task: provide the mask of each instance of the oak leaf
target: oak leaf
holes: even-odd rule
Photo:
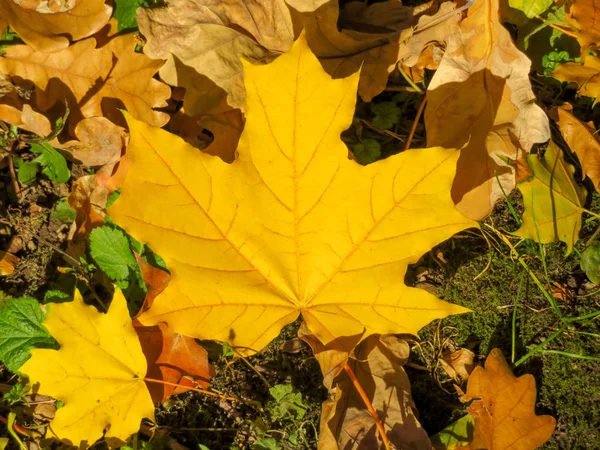
[[[456,30],[460,15],[453,2],[444,2],[435,14],[427,9],[406,7],[396,1],[390,1],[374,4],[368,7],[358,2],[351,2],[340,12],[337,0],[321,1],[287,0],[288,4],[300,14],[306,31],[309,44],[312,50],[321,61],[326,71],[335,78],[345,77],[361,69],[361,79],[359,85],[359,92],[364,101],[369,101],[385,89],[389,75],[400,61],[411,67],[417,63],[419,56],[426,46],[444,43],[446,38]],[[346,25],[341,31],[337,28],[340,15]]]
[[[134,117],[157,126],[163,126],[168,120],[168,114],[152,109],[166,105],[166,101],[170,96],[170,87],[152,78],[162,64],[162,61],[151,60],[144,55],[135,52],[136,40],[133,34],[114,37],[107,45],[97,49],[95,38],[83,40],[61,51],[53,53],[41,53],[26,45],[11,46],[4,49],[5,55],[0,58],[0,70],[14,78],[19,77],[34,83],[36,87],[36,101],[40,111],[46,111],[59,102],[63,102],[67,99],[73,114],[78,115],[77,106],[83,117],[103,116],[115,123],[122,122],[122,116],[118,109],[125,107]]]
[[[172,331],[191,337],[226,341],[246,352],[260,350],[279,333],[281,327],[294,321],[301,312],[312,333],[325,343],[344,335],[400,332],[413,333],[433,319],[467,310],[444,302],[423,290],[407,287],[402,281],[408,265],[416,262],[426,251],[461,230],[477,225],[457,212],[448,194],[459,152],[440,148],[413,150],[364,167],[347,158],[348,151],[339,134],[351,125],[359,74],[332,81],[301,36],[290,51],[267,66],[244,65],[247,120],[237,151],[238,157],[231,165],[201,152],[165,131],[128,118],[132,138],[127,152],[131,165],[119,199],[107,211],[113,220],[164,258],[172,276],[170,284],[139,319],[145,326],[166,322]]]
[[[505,193],[509,193],[515,187],[515,168],[505,162],[506,158],[517,160],[530,151],[533,144],[547,141],[550,137],[548,120],[542,109],[535,104],[535,99],[529,80],[530,60],[516,48],[508,32],[500,22],[498,0],[476,0],[469,9],[467,18],[460,23],[460,31],[450,37],[444,57],[428,88],[425,115],[428,145],[462,149],[457,168],[457,174],[452,190],[452,197],[460,211],[469,217],[479,220],[488,215],[496,201],[505,197],[495,177],[501,181]]]
[[[194,116],[204,113],[213,108],[213,102],[206,100],[205,95],[213,95],[213,83],[226,92],[228,105],[232,108],[241,108],[244,103],[244,90],[240,57],[256,63],[266,63],[288,49],[292,44],[295,34],[289,11],[284,0],[233,0],[225,2],[210,0],[171,0],[164,8],[146,9],[138,8],[137,21],[141,32],[147,40],[143,52],[151,58],[167,60],[160,72],[161,78],[171,85],[186,87],[184,105],[188,114]]]
[[[521,226],[514,234],[518,236],[528,238],[543,244],[559,240],[567,243],[567,254],[569,254],[578,238],[582,220],[582,214],[586,198],[586,191],[584,187],[577,184],[574,179],[575,168],[566,162],[560,149],[552,140],[543,155],[528,155],[528,161],[533,173],[531,180],[523,182],[518,186],[523,196],[525,209]]]
[[[43,115],[33,110],[29,104],[24,103],[19,96],[15,87],[11,82],[7,75],[0,73],[0,120],[42,137],[46,137],[53,131],[49,120]]]
[[[325,378],[324,383],[331,395],[323,404],[319,437],[319,450],[358,449],[370,450],[384,447],[373,418],[368,411],[364,402],[346,372],[342,368],[346,361],[365,392],[383,425],[390,442],[395,448],[430,449],[431,445],[427,434],[420,424],[415,415],[416,408],[411,396],[409,379],[403,368],[408,359],[410,351],[407,342],[392,335],[373,335],[361,342],[350,355],[342,349],[349,347],[345,344],[325,346],[309,334],[305,326],[301,326],[299,334],[311,347],[320,365]]]
[[[467,410],[475,421],[473,440],[465,449],[531,450],[541,446],[551,437],[557,421],[549,415],[535,416],[536,390],[534,377],[530,373],[517,378],[513,374],[499,349],[493,349],[487,357],[484,368],[480,366],[475,369],[469,379],[466,395],[462,396],[461,401],[473,401]]]
[[[39,383],[39,392],[53,397],[64,402],[48,429],[49,436],[68,441],[77,446],[81,443],[89,446],[105,434],[107,441],[126,441],[131,434],[137,431],[143,418],[154,419],[154,407],[144,381],[146,374],[147,364],[129,315],[126,302],[120,290],[117,290],[108,312],[104,314],[98,312],[95,308],[84,303],[80,293],[76,290],[74,301],[69,303],[51,304],[44,325],[61,346],[60,350],[35,349],[31,351],[32,356],[21,368],[33,384]]]
[[[559,107],[555,107],[550,111],[550,115],[557,123],[560,129],[562,136],[569,147],[577,156],[581,164],[582,172],[582,177],[589,176],[597,191],[600,187],[600,140],[598,140],[596,133],[596,129],[592,122],[586,123],[578,120],[573,114],[573,109],[570,104],[566,104]]]
[[[600,20],[600,6],[596,0],[572,0],[567,3],[567,10],[566,19],[574,30],[581,48],[581,55],[583,60],[587,59],[588,49],[596,47],[600,42],[600,27],[598,23]]]
[[[35,2],[32,9],[23,6],[24,2],[12,0],[0,0],[0,30],[4,30],[8,24],[16,32],[23,41],[37,51],[52,52],[63,50],[67,48],[70,40],[76,41],[90,36],[101,29],[110,19],[112,12],[112,7],[106,4],[104,0],[79,0],[68,4],[77,3],[73,8],[64,8],[56,7],[47,11],[40,7],[39,3],[44,3],[47,7],[52,8],[52,3],[56,4],[61,2]]]

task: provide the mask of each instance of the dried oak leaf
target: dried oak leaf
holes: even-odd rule
[[[534,377],[530,373],[517,378],[513,374],[499,349],[494,349],[489,354],[484,368],[480,366],[475,369],[469,378],[466,395],[461,398],[462,402],[473,401],[466,411],[475,419],[474,437],[470,445],[461,448],[472,450],[481,449],[514,450],[529,450],[541,447],[551,436],[557,421],[550,415],[537,416],[534,411],[536,400],[536,390]]]
[[[361,79],[359,83],[359,94],[367,102],[385,89],[390,72],[401,62],[408,66],[414,66],[425,46],[441,43],[456,30],[460,17],[454,2],[445,2],[434,15],[427,9],[406,7],[397,1],[390,1],[374,4],[368,7],[363,3],[351,2],[340,12],[337,0],[321,1],[287,0],[288,4],[298,12],[305,27],[309,44],[312,50],[321,61],[326,71],[335,78],[343,78],[361,69]],[[341,14],[348,28],[339,30],[337,25]]]
[[[16,89],[7,75],[0,73],[0,120],[17,127],[43,137],[48,136],[52,131],[51,123],[45,116],[33,110],[29,104],[24,104],[18,94]]]
[[[127,139],[127,134],[125,130],[104,117],[90,117],[92,118],[84,119],[77,124],[74,131],[75,135],[79,140],[75,140],[62,143],[55,140],[50,143],[56,148],[63,150],[63,155],[66,151],[69,158],[75,160],[88,167],[97,166],[103,166],[110,163],[115,163],[119,161]]]
[[[600,58],[593,56],[587,56],[583,65],[575,62],[570,62],[559,65],[551,74],[554,78],[564,82],[571,82],[578,85],[578,94],[594,98],[596,103],[600,98]]]
[[[90,446],[104,434],[109,444],[127,440],[131,434],[137,431],[143,418],[154,419],[154,406],[144,381],[146,374],[147,364],[128,312],[126,301],[121,292],[117,290],[107,314],[99,313],[95,308],[84,303],[80,293],[76,290],[74,301],[69,303],[51,304],[44,325],[61,346],[60,350],[42,349],[33,349],[31,358],[19,369],[28,376],[32,384],[39,384],[39,392],[65,402],[58,411],[47,432],[48,436],[68,441],[75,446],[83,445]]]
[[[474,353],[470,350],[466,348],[460,348],[452,352],[444,352],[443,356],[439,360],[440,364],[450,377],[457,381],[461,380],[467,380],[470,374],[473,370],[475,366],[474,361]]]
[[[570,104],[566,104],[559,107],[554,107],[550,112],[550,117],[557,122],[563,137],[568,146],[577,156],[581,164],[582,170],[582,177],[589,176],[597,191],[600,186],[600,141],[597,137],[595,127],[592,122],[586,123],[578,120],[572,113],[573,109]]]
[[[583,210],[587,195],[587,191],[584,187],[577,184],[574,178],[575,168],[566,162],[561,150],[552,140],[543,155],[529,155],[527,159],[533,174],[531,179],[517,185],[523,196],[524,210],[521,227],[514,234],[521,237],[528,238],[543,244],[559,240],[567,243],[567,254],[569,254],[578,238],[581,227]]]
[[[581,53],[582,59],[587,59],[588,49],[595,48],[600,42],[600,3],[596,0],[570,0],[567,4],[567,11],[566,18],[568,22],[574,30],[581,48]]]
[[[4,49],[5,55],[0,58],[0,70],[8,74],[34,83],[36,87],[36,102],[40,110],[46,111],[59,102],[67,100],[74,116],[80,113],[84,117],[103,116],[119,125],[123,120],[119,108],[125,108],[135,117],[156,126],[161,126],[168,122],[169,115],[152,109],[166,105],[166,101],[170,96],[170,88],[165,84],[152,78],[164,62],[150,59],[144,55],[135,52],[136,40],[135,35],[128,34],[113,38],[109,43],[101,48],[96,48],[96,40],[92,38],[80,41],[65,49],[54,53],[41,53],[26,45],[11,46]]]
[[[35,51],[48,52],[54,52],[66,49],[69,45],[70,40],[76,41],[91,36],[108,23],[112,13],[112,7],[106,4],[104,0],[78,0],[75,6],[69,9],[69,5],[76,2],[68,2],[66,8],[61,6],[55,1],[30,3],[24,7],[22,2],[11,0],[0,0],[0,30],[5,29],[7,25],[11,27],[25,43],[32,47]],[[47,10],[34,3],[46,3]]]
[[[295,34],[289,11],[284,0],[232,0],[228,1],[208,0],[172,0],[163,8],[144,9],[140,7],[137,12],[137,21],[141,32],[147,40],[143,52],[151,58],[167,60],[160,72],[161,78],[171,85],[186,87],[184,105],[188,114],[194,116],[206,113],[213,109],[215,103],[205,97],[214,93],[214,84],[225,91],[230,108],[241,108],[244,103],[244,89],[240,57],[255,63],[266,63],[288,49],[292,44]]]
[[[386,435],[395,448],[430,449],[431,444],[427,434],[420,424],[415,415],[416,408],[411,396],[409,379],[403,368],[410,353],[408,343],[392,335],[373,335],[361,342],[354,350],[350,357],[342,350],[334,350],[339,345],[325,346],[309,334],[306,326],[301,326],[299,335],[311,346],[325,376],[324,382],[331,396],[323,405],[319,438],[319,450],[358,449],[370,450],[384,447],[373,419],[347,373],[342,368],[346,361],[367,395],[386,431]],[[341,347],[349,348],[345,343]]]
[[[267,66],[244,65],[247,120],[237,151],[238,157],[231,165],[204,153],[163,130],[129,119],[131,140],[127,153],[131,164],[120,197],[107,211],[113,220],[164,258],[172,274],[170,285],[138,319],[146,326],[166,322],[171,330],[193,338],[223,340],[245,352],[260,350],[278,334],[282,326],[294,321],[301,312],[312,333],[325,343],[344,335],[401,332],[412,333],[436,318],[467,311],[462,307],[445,303],[423,290],[407,287],[402,281],[408,265],[417,261],[427,250],[461,230],[477,225],[456,211],[449,194],[459,151],[439,148],[412,150],[365,167],[347,159],[348,150],[339,136],[352,122],[359,74],[335,81],[324,71],[302,36],[289,51]]]
[[[535,104],[535,98],[529,81],[530,61],[513,43],[509,33],[500,22],[498,0],[476,0],[469,9],[467,18],[460,23],[460,31],[450,37],[443,59],[428,88],[425,115],[428,145],[462,149],[458,164],[456,177],[452,190],[452,197],[460,211],[472,219],[480,220],[490,213],[496,201],[505,197],[497,181],[498,177],[507,195],[515,186],[515,166],[507,164],[506,158],[517,160],[530,151],[533,144],[547,141],[550,137],[549,122],[543,110]]]

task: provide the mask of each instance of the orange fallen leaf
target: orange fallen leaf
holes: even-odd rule
[[[24,104],[21,98],[19,97],[15,88],[7,75],[0,73],[0,120],[42,137],[46,137],[53,131],[49,120],[43,115],[33,110],[29,104]]]
[[[555,107],[550,111],[550,115],[558,124],[562,135],[570,149],[578,156],[582,169],[582,177],[589,176],[597,190],[600,188],[600,141],[597,136],[596,130],[593,122],[586,123],[578,120],[573,114],[573,108],[569,103],[559,107]]]
[[[499,349],[494,349],[489,354],[484,367],[478,366],[472,373],[468,381],[467,392],[460,400],[464,402],[473,401],[466,411],[475,419],[474,439],[465,449],[529,450],[537,448],[550,439],[557,421],[550,415],[535,416],[536,390],[534,377],[530,373],[517,378],[513,374]]]
[[[595,49],[600,42],[600,4],[594,0],[570,0],[567,4],[566,19],[574,30],[581,48],[581,52],[582,60],[585,60],[589,49]]]
[[[0,276],[4,276],[11,275],[14,271],[17,264],[19,263],[20,259],[16,256],[8,252],[0,251]]]
[[[76,121],[83,117],[103,116],[118,125],[125,122],[119,109],[126,108],[132,116],[156,126],[163,126],[168,120],[168,114],[152,109],[166,106],[166,101],[170,96],[170,87],[152,78],[163,63],[135,52],[136,40],[133,33],[116,37],[102,48],[97,48],[95,39],[91,38],[78,42],[63,50],[53,53],[43,53],[25,45],[8,46],[4,49],[5,55],[0,58],[0,70],[15,78],[19,78],[33,82],[36,87],[36,103],[41,111],[46,111],[57,103],[64,103],[67,99],[71,112],[71,116]]]
[[[368,7],[364,3],[352,2],[340,12],[338,0],[321,1],[287,0],[288,4],[298,12],[305,27],[309,44],[312,50],[321,61],[326,71],[335,78],[344,78],[361,68],[361,78],[359,84],[359,93],[366,102],[384,90],[390,73],[400,61],[410,67],[417,64],[420,54],[426,47],[445,42],[446,38],[455,31],[461,15],[455,11],[456,5],[452,2],[445,2],[440,6],[439,11],[434,9],[405,7],[399,2],[389,2],[376,3]],[[338,22],[342,15],[342,30],[338,30]]]
[[[110,19],[112,12],[112,7],[105,3],[105,0],[80,0],[67,2],[67,8],[51,6],[60,2],[44,2],[29,4],[32,9],[22,6],[23,2],[11,0],[0,0],[0,30],[4,30],[8,24],[16,32],[23,41],[37,51],[54,52],[66,49],[69,45],[69,41],[82,39],[92,35],[103,27]],[[50,9],[39,8],[42,3]],[[69,7],[75,3],[75,7]]]
[[[443,356],[439,360],[440,363],[449,376],[457,381],[461,380],[467,380],[475,367],[474,360],[474,354],[471,350],[464,348],[460,348],[453,352],[445,352]]]
[[[498,178],[506,194],[511,192],[515,186],[515,166],[507,164],[506,159],[517,160],[530,151],[533,144],[547,141],[550,137],[549,123],[544,111],[535,104],[535,99],[529,79],[530,61],[513,43],[509,33],[502,25],[499,15],[499,0],[476,0],[469,9],[467,18],[460,23],[460,31],[450,37],[443,59],[428,88],[425,118],[428,145],[462,148],[451,196],[462,213],[478,221],[490,213],[496,201],[505,197],[498,183]]]
[[[594,98],[596,103],[600,98],[600,58],[593,56],[586,56],[584,64],[573,62],[568,62],[560,65],[550,74],[555,78],[561,81],[575,83],[578,87],[578,94]]]

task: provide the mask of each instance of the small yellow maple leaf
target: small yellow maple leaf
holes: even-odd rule
[[[446,303],[421,289],[407,287],[403,282],[408,265],[417,262],[425,252],[463,229],[477,225],[457,211],[449,195],[459,151],[440,148],[411,150],[364,167],[350,160],[339,134],[350,126],[354,110],[359,73],[333,81],[310,50],[303,35],[289,51],[267,66],[244,65],[247,121],[237,151],[238,157],[231,165],[195,149],[176,136],[129,118],[131,140],[128,153],[132,163],[119,199],[107,213],[139,241],[147,244],[163,257],[172,273],[171,283],[139,319],[145,326],[166,322],[173,331],[192,337],[227,341],[243,350],[260,350],[301,312],[311,332],[325,344],[340,336],[415,332],[432,320],[468,310]]]
[[[28,376],[32,384],[40,383],[39,392],[63,401],[65,405],[59,409],[49,427],[48,435],[63,440],[67,440],[78,447],[81,442],[89,446],[102,436],[105,429],[107,440],[125,441],[133,433],[138,431],[142,418],[154,419],[154,406],[144,380],[147,368],[147,363],[131,321],[123,294],[117,290],[107,314],[99,313],[94,307],[86,305],[77,290],[73,302],[51,305],[44,324],[61,346],[60,350],[33,349],[31,358],[19,369]]]

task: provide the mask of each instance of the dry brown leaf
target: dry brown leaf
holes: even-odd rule
[[[430,449],[431,445],[427,434],[418,421],[414,412],[415,407],[410,392],[410,383],[402,366],[406,363],[410,352],[407,342],[392,335],[373,335],[360,343],[354,350],[350,359],[346,350],[352,343],[352,338],[346,338],[345,342],[333,342],[325,348],[314,336],[308,334],[305,324],[298,334],[311,346],[324,374],[324,383],[330,392],[330,399],[324,402],[322,411],[319,444],[319,450],[358,449],[370,450],[383,447],[374,421],[343,367],[347,361],[378,414],[390,441],[397,448]]]
[[[61,144],[56,139],[50,143],[56,148],[68,152],[68,156],[86,166],[102,166],[106,164],[118,162],[126,142],[127,133],[124,129],[114,124],[104,117],[92,117],[79,122],[75,128],[75,135],[79,140],[69,141]]]
[[[567,10],[566,19],[573,28],[577,37],[577,39],[581,47],[581,53],[582,59],[586,59],[588,49],[597,47],[600,42],[600,4],[595,0],[570,0],[567,4]]]
[[[464,402],[473,401],[466,411],[475,419],[474,439],[465,449],[529,450],[538,448],[550,438],[557,421],[551,416],[537,416],[534,411],[536,400],[536,390],[534,377],[530,373],[517,378],[513,374],[499,349],[493,349],[485,362],[485,368],[479,366],[474,370],[469,379],[466,395],[460,399]]]
[[[136,40],[133,33],[116,37],[103,47],[98,49],[94,38],[83,40],[61,51],[50,53],[39,52],[28,46],[18,45],[5,48],[5,56],[0,57],[0,70],[14,78],[18,77],[33,82],[36,86],[36,103],[41,111],[46,111],[57,103],[67,100],[73,116],[78,116],[78,108],[84,117],[104,116],[116,124],[125,123],[119,108],[124,108],[134,117],[155,126],[163,126],[168,120],[168,114],[152,109],[166,106],[166,101],[170,96],[170,87],[152,78],[162,64],[162,61],[151,60],[142,54],[135,53]]]
[[[572,114],[573,108],[569,103],[559,107],[554,107],[550,112],[550,117],[557,122],[563,137],[568,146],[578,157],[581,164],[583,178],[588,175],[598,191],[600,184],[600,141],[597,136],[595,127],[592,122],[586,123],[580,121]]]
[[[161,78],[171,85],[186,87],[184,104],[188,114],[194,116],[211,112],[216,102],[206,98],[206,94],[213,96],[215,84],[226,92],[228,105],[232,108],[242,108],[245,96],[242,75],[241,57],[254,63],[266,63],[289,48],[296,34],[292,24],[290,15],[284,0],[231,0],[227,1],[209,0],[171,0],[166,7],[153,9],[138,9],[137,20],[140,30],[147,40],[143,52],[151,58],[168,60],[160,71]]]
[[[0,276],[4,276],[11,275],[14,271],[17,264],[19,263],[20,259],[16,256],[8,252],[0,251]]]
[[[12,125],[33,133],[39,136],[46,137],[52,132],[51,122],[43,115],[34,111],[29,104],[24,104],[18,95],[15,88],[7,75],[0,73],[0,120]]]
[[[515,187],[515,168],[505,162],[505,158],[517,160],[530,151],[533,144],[547,141],[550,137],[549,124],[545,113],[536,104],[529,80],[530,60],[515,47],[508,32],[500,22],[498,0],[475,0],[460,26],[460,31],[450,37],[445,55],[428,88],[427,96],[428,100],[425,112],[428,146],[441,146],[449,148],[462,148],[452,192],[453,199],[462,213],[473,219],[480,220],[489,214],[496,201],[504,197],[496,179],[497,175],[507,195]]]
[[[560,65],[550,74],[555,78],[561,81],[568,82],[572,82],[578,85],[578,94],[594,98],[596,103],[600,98],[600,58],[593,56],[587,56],[583,65],[575,62],[569,62]]]
[[[445,352],[443,356],[439,360],[440,363],[449,376],[457,381],[461,380],[467,380],[475,367],[474,360],[474,354],[471,350],[464,348],[460,348],[453,352]]]
[[[76,41],[92,35],[103,27],[110,19],[112,12],[112,7],[106,4],[104,0],[84,0],[65,2],[66,7],[61,7],[59,2],[55,1],[47,2],[48,9],[35,4],[44,2],[28,2],[24,8],[23,3],[12,0],[0,0],[0,30],[8,25],[16,32],[23,41],[37,51],[52,52],[63,50],[67,48],[70,40]],[[73,3],[77,3],[74,7],[70,8]]]
[[[337,0],[324,1],[287,0],[288,4],[298,12],[303,22],[311,49],[318,56],[327,72],[335,78],[343,78],[361,69],[361,78],[359,84],[359,93],[366,102],[384,90],[390,73],[399,61],[408,66],[413,66],[418,63],[419,56],[426,46],[438,45],[456,30],[461,15],[454,11],[456,5],[451,2],[443,3],[437,13],[423,8],[416,9],[402,6],[400,2],[392,0],[367,6],[363,3],[351,2],[340,12]],[[340,15],[343,19],[342,25],[346,24],[346,28],[340,31],[337,26]]]

